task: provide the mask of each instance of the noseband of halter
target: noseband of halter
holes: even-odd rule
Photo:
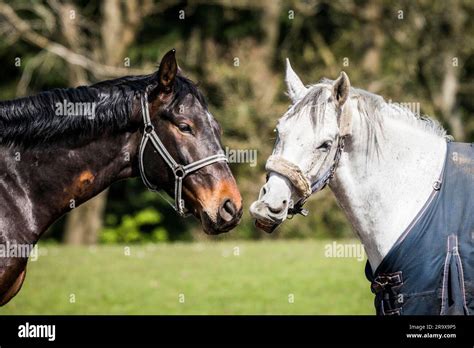
[[[148,106],[148,96],[146,92],[141,95],[141,110],[144,123],[144,131],[139,150],[139,168],[141,177],[146,187],[152,191],[159,193],[158,187],[150,182],[145,174],[144,161],[144,150],[150,141],[154,149],[161,157],[171,169],[174,175],[175,184],[174,197],[174,205],[170,202],[168,202],[175,210],[179,215],[185,217],[189,214],[185,207],[184,201],[182,198],[182,191],[183,179],[188,175],[204,167],[217,162],[228,162],[227,157],[223,154],[212,155],[186,165],[178,164],[169,153],[157,134],[151,121]]]
[[[311,194],[311,185],[309,181],[302,171],[299,166],[291,162],[280,156],[273,155],[268,158],[265,167],[265,169],[270,172],[274,172],[279,174],[287,178],[298,192],[300,196],[305,197],[309,197]]]

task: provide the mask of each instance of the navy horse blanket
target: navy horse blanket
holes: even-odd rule
[[[371,283],[371,289],[375,296],[375,307],[378,315],[474,315],[474,144],[449,142],[443,173],[430,198],[418,215],[392,248],[373,274],[368,262],[366,266],[366,275]]]

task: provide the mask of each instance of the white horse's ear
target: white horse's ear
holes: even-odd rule
[[[302,97],[307,93],[307,89],[304,85],[301,80],[293,70],[290,63],[289,59],[287,57],[286,62],[286,77],[285,79],[287,84],[288,90],[288,95],[292,101],[294,103]]]
[[[339,119],[339,132],[341,137],[352,134],[352,112],[350,107],[350,103],[345,104],[349,96],[350,90],[350,80],[345,72],[341,72],[339,78],[334,82],[333,89],[333,97],[338,107],[341,108],[341,111]]]
[[[349,95],[350,91],[350,81],[346,73],[342,71],[338,79],[334,82],[333,89],[333,96],[337,106],[342,107],[346,101]]]

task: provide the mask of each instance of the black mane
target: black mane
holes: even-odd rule
[[[141,76],[129,76],[97,83],[93,85],[74,88],[49,90],[32,96],[8,101],[0,101],[0,144],[9,146],[14,145],[28,147],[62,141],[73,143],[82,138],[97,136],[104,133],[119,133],[128,129],[133,106],[134,97],[139,93],[143,93],[146,89],[155,85],[155,74]],[[206,103],[204,98],[193,82],[185,77],[178,75],[175,79],[173,104],[177,103],[190,93],[206,108]],[[95,103],[95,109],[94,118],[90,119],[87,115],[75,116],[56,115],[56,104],[65,102],[76,103]]]

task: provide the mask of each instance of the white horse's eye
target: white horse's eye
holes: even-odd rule
[[[332,144],[332,141],[328,140],[329,141],[326,141],[319,146],[318,149],[323,151],[327,151],[331,148]]]

